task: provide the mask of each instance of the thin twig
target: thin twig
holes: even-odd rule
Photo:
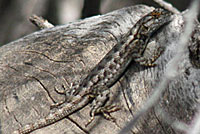
[[[168,124],[174,128],[175,129],[179,131],[186,132],[187,131],[189,127],[186,123],[179,121],[178,121],[174,119],[160,107],[159,106],[155,108],[156,115],[157,114],[158,114],[164,122]]]
[[[195,116],[193,122],[190,126],[187,132],[187,134],[199,134],[200,132],[200,109],[198,109],[198,111]]]
[[[169,10],[170,11],[175,14],[180,14],[180,11],[174,7],[172,6],[173,5],[162,0],[152,0],[155,2],[165,9]]]
[[[195,20],[197,16],[199,11],[200,5],[200,0],[194,0],[193,5],[195,5],[191,8],[191,12],[187,14],[186,19],[188,23],[191,23],[191,25],[194,25],[194,18]],[[199,128],[200,124],[200,110],[198,107],[198,110],[193,121],[194,121],[194,123],[190,125],[189,129],[190,128],[187,133],[188,134],[199,134],[200,132],[200,126]]]
[[[160,83],[155,89],[153,93],[143,106],[140,111],[137,112],[135,116],[120,132],[120,134],[123,134],[128,132],[137,122],[140,118],[140,117],[145,115],[151,108],[157,104],[162,94],[166,89],[170,82],[182,73],[182,70],[179,69],[179,65],[185,56],[185,51],[187,51],[187,47],[189,39],[193,30],[194,24],[194,22],[197,17],[199,2],[199,0],[194,0],[191,5],[188,12],[185,16],[186,20],[186,23],[183,34],[180,37],[176,50],[178,50],[176,55],[170,60],[166,68],[166,71]]]
[[[39,28],[41,29],[50,28],[54,27],[54,25],[53,25],[46,20],[41,17],[40,17],[36,15],[32,15],[29,19],[31,22]]]

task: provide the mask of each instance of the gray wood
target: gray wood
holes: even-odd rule
[[[66,88],[70,88],[70,83],[77,83],[89,73],[89,72],[100,60],[123,36],[139,19],[154,8],[142,5],[136,5],[138,6],[124,8],[101,16],[97,16],[64,25],[42,30],[31,34],[27,36],[0,47],[0,133],[6,134],[10,133],[22,125],[33,122],[46,116],[50,111],[50,106],[56,102],[64,99],[64,96],[57,94],[54,90],[55,86],[58,90],[62,90],[62,84]],[[121,106],[121,110],[112,114],[116,119],[117,124],[104,119],[100,116],[87,128],[84,126],[90,118],[89,113],[90,107],[88,106],[75,114],[54,124],[36,131],[33,134],[51,133],[58,134],[92,133],[97,134],[106,133],[110,134],[117,133],[129,121],[140,108],[155,87],[160,81],[169,60],[173,57],[176,52],[175,46],[182,31],[183,19],[181,15],[175,15],[173,22],[163,29],[152,39],[148,45],[149,49],[155,48],[152,45],[161,45],[167,49],[157,61],[157,66],[153,68],[144,68],[133,62],[125,76],[112,88],[113,103]],[[181,67],[185,71],[177,78],[170,82],[167,90],[163,96],[160,105],[171,117],[179,119],[185,122],[191,121],[191,119],[195,110],[199,95],[200,71],[191,64],[187,52]],[[153,108],[147,116],[143,117],[137,126],[133,128],[131,133],[175,133],[174,129],[163,121]],[[189,45],[198,46],[198,43],[190,43]],[[199,35],[199,29],[195,33]]]

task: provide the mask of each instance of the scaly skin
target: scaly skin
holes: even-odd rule
[[[154,57],[148,58],[142,57],[148,42],[153,33],[157,31],[160,27],[171,21],[171,13],[163,9],[158,8],[148,14],[139,20],[130,31],[125,35],[123,40],[115,45],[99,63],[91,72],[81,83],[71,90],[71,94],[73,95],[73,99],[70,103],[66,104],[61,108],[58,108],[54,113],[49,115],[43,119],[40,120],[32,124],[27,125],[19,129],[14,132],[16,134],[27,134],[33,131],[49,125],[54,123],[64,118],[65,117],[70,115],[84,107],[92,101],[97,99],[99,95],[104,93],[108,91],[110,87],[116,83],[117,81],[123,74],[132,60],[142,65],[149,66],[153,66],[153,62],[160,56],[158,55]],[[92,109],[94,112],[91,114],[94,116],[96,110]],[[103,105],[100,104],[98,108],[96,105],[95,109],[97,109]]]

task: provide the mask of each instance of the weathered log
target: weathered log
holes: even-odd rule
[[[67,90],[71,83],[77,83],[89,73],[90,71],[116,43],[120,41],[125,33],[144,15],[153,10],[154,8],[141,5],[131,7],[125,8],[103,15],[89,18],[64,25],[42,30],[0,47],[0,127],[0,133],[9,134],[21,126],[35,121],[46,116],[50,111],[50,106],[56,102],[63,100],[64,96],[57,94],[54,89],[63,90],[62,84]],[[167,64],[176,52],[175,47],[183,28],[184,23],[182,15],[174,15],[174,20],[155,35],[148,44],[149,49],[153,49],[155,44],[167,48],[161,56],[156,62],[158,66],[150,68],[143,67],[133,62],[125,75],[112,89],[113,103],[121,106],[121,110],[112,114],[116,119],[116,123],[106,120],[99,116],[89,127],[85,128],[85,125],[89,119],[89,113],[90,107],[88,106],[82,110],[52,125],[38,130],[32,133],[52,133],[56,134],[85,133],[90,133],[99,134],[104,133],[111,134],[119,132],[141,107],[156,86],[160,81],[160,79],[165,71]],[[187,123],[190,122],[196,109],[198,102],[200,87],[200,72],[198,67],[199,59],[190,57],[192,52],[198,57],[199,53],[199,40],[200,30],[198,26],[195,32],[195,39],[191,40],[189,45],[191,50],[187,52],[183,62],[182,69],[185,71],[177,78],[169,83],[167,91],[163,95],[159,106],[169,114],[173,118]],[[155,112],[156,107],[141,119],[137,126],[132,129],[131,133],[143,134],[150,133],[179,133],[176,130]]]

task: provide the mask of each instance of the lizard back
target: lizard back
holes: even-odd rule
[[[141,63],[137,59],[141,58],[148,42],[150,38],[159,28],[165,24],[170,22],[172,13],[166,10],[159,8],[157,8],[139,20],[124,37],[122,41],[117,43],[105,56],[91,71],[91,73],[87,75],[87,77],[82,81],[78,87],[74,89],[74,93],[72,94],[76,95],[80,93],[81,91],[81,94],[85,94],[87,92],[95,92],[96,88],[97,87],[101,87],[105,86],[109,88],[115,84],[117,80],[121,77],[132,60],[134,60],[140,64]]]
[[[160,27],[167,23],[171,21],[171,13],[163,9],[158,8],[146,15],[138,21],[124,37],[123,40],[116,44],[106,55],[99,63],[91,72],[77,87],[73,89],[73,95],[76,96],[71,102],[56,110],[54,113],[50,114],[43,119],[41,119],[34,123],[26,125],[27,126],[22,127],[14,132],[14,134],[27,134],[33,131],[49,125],[54,123],[64,118],[65,117],[70,115],[87,105],[92,100],[96,98],[90,98],[89,94],[94,94],[97,92],[101,92],[101,87],[106,87],[108,88],[115,84],[116,82],[127,68],[131,61],[133,60],[140,63],[139,60],[142,56],[148,42],[153,33],[157,31]]]

